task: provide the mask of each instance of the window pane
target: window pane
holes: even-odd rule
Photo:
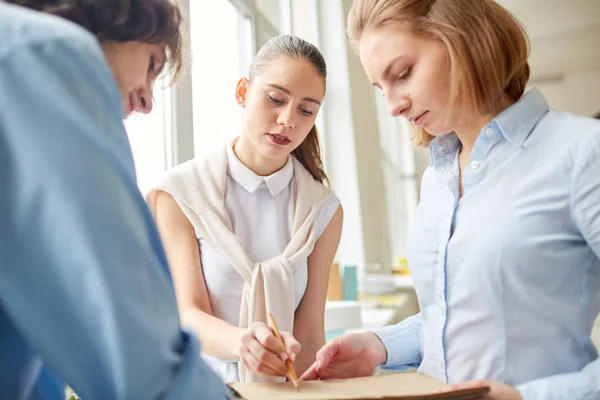
[[[414,152],[411,141],[410,129],[408,123],[398,118],[391,117],[388,113],[387,106],[384,98],[378,91],[374,89],[377,107],[383,171],[386,194],[387,212],[391,254],[393,263],[397,262],[398,258],[405,255],[407,234],[412,222],[417,203],[417,188],[415,174]]]
[[[242,109],[237,103],[235,97],[236,84],[241,77],[246,75],[252,48],[252,34],[250,20],[242,15],[232,3],[226,0],[213,0],[209,1],[190,1],[190,14],[191,46],[193,54],[192,79],[194,138],[195,155],[201,154],[211,150],[241,133],[242,125]]]
[[[133,115],[124,122],[132,148],[139,188],[144,193],[151,187],[166,169],[167,163],[167,143],[170,138],[171,115],[170,100],[170,89],[162,78],[156,82],[154,92],[154,103],[152,112],[147,115],[139,114]]]
[[[288,29],[289,21],[284,19],[289,18],[289,0],[256,0],[256,7],[276,30],[281,31],[287,31]]]

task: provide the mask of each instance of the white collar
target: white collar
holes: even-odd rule
[[[294,168],[291,155],[288,156],[288,159],[284,167],[269,176],[258,176],[241,162],[234,153],[233,149],[234,139],[227,147],[227,157],[228,167],[227,171],[230,177],[234,180],[250,193],[254,193],[261,185],[265,184],[268,188],[272,196],[278,195],[284,188],[288,186],[294,174]]]

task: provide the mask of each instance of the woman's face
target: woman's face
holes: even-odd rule
[[[239,81],[236,93],[238,103],[245,108],[244,132],[255,148],[263,157],[273,160],[285,158],[303,142],[315,124],[315,120],[325,93],[325,81],[314,66],[304,59],[295,59],[284,56],[280,56],[268,62],[249,83],[245,78]]]
[[[163,69],[166,61],[165,46],[157,44],[151,44],[135,41],[127,42],[113,42],[104,44],[103,49],[122,96],[125,119],[134,112],[140,112],[146,114],[151,113],[153,102],[153,84]]]
[[[386,99],[389,111],[392,116],[402,116],[414,124],[421,126],[430,134],[435,136],[454,131],[458,121],[454,116],[454,108],[450,100],[450,81],[451,72],[449,54],[444,44],[438,41],[413,35],[397,24],[365,31],[359,41],[359,56],[365,72],[374,86],[381,90]]]

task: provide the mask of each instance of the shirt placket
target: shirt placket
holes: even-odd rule
[[[436,318],[435,331],[433,339],[435,344],[437,357],[436,364],[436,375],[448,382],[445,347],[445,331],[447,319],[447,272],[446,255],[449,242],[451,237],[456,214],[459,202],[459,194],[460,172],[458,162],[458,150],[453,163],[444,167],[441,174],[447,190],[452,194],[452,201],[445,205],[448,209],[446,215],[441,224],[439,232],[438,253],[434,274],[434,297]],[[475,186],[480,179],[480,170],[492,146],[498,139],[498,133],[489,125],[483,130],[474,147],[467,168],[463,173],[463,195],[471,188]]]
[[[434,299],[433,299],[435,306],[432,312],[435,313],[435,319],[434,334],[433,339],[435,348],[436,360],[433,361],[437,376],[447,382],[444,337],[444,331],[447,315],[446,290],[446,269],[445,261],[447,244],[450,238],[452,222],[457,203],[458,185],[458,178],[457,173],[454,169],[458,170],[457,165],[450,164],[444,167],[442,173],[442,178],[445,184],[446,188],[451,194],[447,196],[448,202],[442,205],[447,208],[447,210],[439,228],[438,255],[434,269]]]

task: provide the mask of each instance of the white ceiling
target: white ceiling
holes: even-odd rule
[[[496,0],[513,12],[526,28],[531,40],[531,51],[530,64],[532,68],[532,81],[540,83],[549,80],[556,80],[567,74],[595,70],[600,70],[600,0]]]

